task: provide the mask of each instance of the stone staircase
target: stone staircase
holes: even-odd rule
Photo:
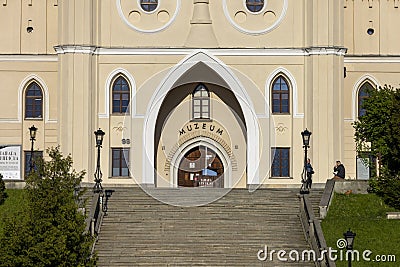
[[[316,218],[320,218],[319,207],[319,206],[324,189],[322,188],[312,188],[310,191],[309,197],[312,205],[313,207],[314,214]]]
[[[288,252],[294,249],[300,252],[309,249],[302,230],[299,216],[299,201],[297,196],[298,190],[284,189],[260,189],[252,193],[245,189],[234,189],[216,201],[200,207],[179,207],[165,204],[149,196],[139,188],[115,188],[108,202],[108,211],[103,221],[97,243],[95,248],[99,257],[98,266],[303,266],[315,266],[313,262],[284,262],[278,261],[276,252],[272,263],[269,257],[264,263],[257,259],[257,253],[267,245],[268,251],[284,249]],[[218,197],[223,189],[216,189],[212,188],[204,189],[151,189],[150,194],[157,194],[157,198],[166,200],[170,203],[179,198],[181,203],[195,199],[202,201],[214,195]]]

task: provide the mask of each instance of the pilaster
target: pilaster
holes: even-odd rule
[[[344,154],[344,127],[343,102],[344,88],[343,77],[344,55],[346,50],[343,46],[343,2],[334,0],[324,1],[314,0],[312,1],[306,1],[305,16],[305,44],[310,55],[306,57],[305,64],[305,109],[304,128],[308,128],[312,132],[311,141],[310,157],[316,172],[315,178],[316,182],[324,182],[333,176],[332,172],[333,166],[336,160],[341,160]],[[331,49],[338,49],[339,53],[323,53],[324,49],[327,51]]]
[[[94,136],[93,132],[97,126],[97,86],[96,82],[97,68],[97,58],[94,54],[94,49],[77,49],[66,52],[64,48],[70,46],[79,47],[79,45],[86,47],[93,47],[97,35],[96,28],[94,25],[97,17],[97,0],[69,0],[71,1],[64,0],[59,2],[61,13],[59,17],[60,33],[59,46],[55,49],[59,55],[59,97],[58,101],[59,115],[59,123],[60,145],[64,155],[71,154],[74,162],[74,168],[78,171],[83,170],[87,170],[87,181],[91,182],[94,169],[95,148],[94,145]]]

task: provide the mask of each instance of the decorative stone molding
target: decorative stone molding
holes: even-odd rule
[[[282,5],[282,9],[278,18],[276,18],[272,24],[262,29],[258,30],[253,30],[247,29],[244,27],[238,24],[229,12],[228,3],[226,3],[230,0],[223,0],[222,5],[223,3],[223,8],[225,16],[231,25],[236,29],[241,32],[245,34],[254,35],[258,35],[265,34],[272,31],[278,27],[281,23],[286,15],[288,7],[288,0],[281,0],[283,1]],[[240,13],[245,15],[248,13],[247,9],[243,6],[243,10],[239,10],[236,14]],[[257,13],[258,17],[262,15]],[[264,7],[263,12],[265,8],[266,7]],[[268,11],[264,13],[266,14]]]
[[[115,132],[119,133],[123,133],[126,129],[127,131],[127,129],[122,122],[119,122],[117,125],[112,128]]]
[[[128,18],[125,10],[125,13],[124,11],[121,2],[121,0],[116,0],[116,5],[118,12],[119,15],[123,22],[130,28],[138,32],[145,33],[156,33],[161,31],[165,29],[171,25],[175,20],[180,10],[181,4],[181,0],[176,0],[176,7],[174,12],[172,16],[167,18],[161,27],[156,28],[152,29],[143,29],[138,26],[133,24]],[[165,10],[160,10],[159,6],[155,11],[151,12],[144,12],[141,8],[139,13],[139,11],[134,10],[129,13],[134,13],[138,15],[140,18],[140,12],[144,13],[144,15],[153,15],[157,16],[158,20],[159,21],[163,23],[164,19],[159,20],[161,16],[162,18],[164,13],[169,15],[167,11]],[[169,1],[173,1],[171,0],[166,0]]]
[[[317,55],[331,55],[344,56],[347,52],[347,48],[341,47],[308,47],[310,48],[305,48],[305,52],[306,52],[308,56]]]
[[[275,129],[277,133],[282,135],[285,134],[286,130],[288,130],[288,127],[285,126],[284,123],[278,123],[278,124],[275,128]]]
[[[238,165],[236,158],[230,146],[219,136],[215,134],[205,131],[197,131],[199,132],[194,132],[185,136],[184,138],[179,139],[179,140],[172,148],[168,154],[166,163],[165,163],[164,167],[164,171],[167,172],[169,171],[172,159],[185,143],[190,143],[190,141],[195,139],[198,138],[207,138],[216,142],[222,146],[229,157],[231,166],[233,171],[237,171]]]
[[[347,51],[347,48],[339,47],[306,47],[304,48],[263,48],[241,49],[219,48],[221,49],[207,49],[207,52],[215,56],[300,56],[323,55],[329,55],[344,56]],[[92,46],[76,45],[61,45],[53,47],[58,54],[77,53],[99,55],[179,55],[190,55],[198,49],[188,48],[128,48],[109,48]],[[358,61],[352,58],[345,58],[345,63],[369,63],[367,58],[363,58],[364,61]],[[390,63],[400,63],[400,58],[393,57],[387,61],[383,59],[379,59],[379,62]],[[8,60],[12,60],[7,56],[0,56],[1,61],[4,57]],[[40,58],[40,56],[32,56],[36,58]],[[57,61],[57,59],[53,59],[50,61]],[[27,60],[24,57],[23,60]]]
[[[0,63],[1,61],[12,62],[56,62],[58,61],[58,57],[59,56],[51,54],[53,55],[0,55]]]
[[[60,46],[55,46],[54,48],[57,54],[65,54],[69,53],[84,54],[94,54],[96,50],[97,47],[95,46],[77,45],[58,45]]]
[[[383,57],[373,56],[356,56],[348,55],[350,56],[345,56],[344,61],[344,63],[367,63],[371,64],[386,63],[400,63],[400,57],[398,56],[387,56]]]

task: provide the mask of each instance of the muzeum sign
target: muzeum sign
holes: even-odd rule
[[[198,130],[203,130],[208,131],[213,133],[214,132],[220,135],[221,137],[223,133],[223,129],[211,123],[201,122],[197,122],[195,123],[191,123],[179,130],[179,136],[181,136],[189,132],[195,131]]]

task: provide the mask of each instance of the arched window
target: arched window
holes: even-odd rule
[[[210,117],[210,105],[209,92],[206,86],[202,84],[199,84],[195,89],[193,92],[192,97],[192,118],[195,119],[209,119]]]
[[[358,117],[364,116],[366,111],[362,106],[365,99],[369,97],[369,91],[376,89],[368,82],[365,82],[360,88],[358,92]]]
[[[129,85],[127,81],[123,76],[119,76],[114,82],[112,88],[112,113],[120,113],[118,114],[130,112],[129,111],[130,97],[130,90]]]
[[[264,6],[264,0],[246,0],[246,5],[247,9],[251,12],[258,12],[262,10]]]
[[[289,105],[289,97],[290,95],[288,83],[285,78],[281,75],[274,80],[272,87],[272,113],[288,113],[290,112]]]
[[[147,12],[151,12],[155,10],[157,8],[158,4],[158,0],[140,0],[140,4],[142,9]]]
[[[42,119],[43,117],[43,95],[42,91],[40,87],[36,82],[31,82],[33,83],[30,83],[25,92],[25,118],[36,119]]]

